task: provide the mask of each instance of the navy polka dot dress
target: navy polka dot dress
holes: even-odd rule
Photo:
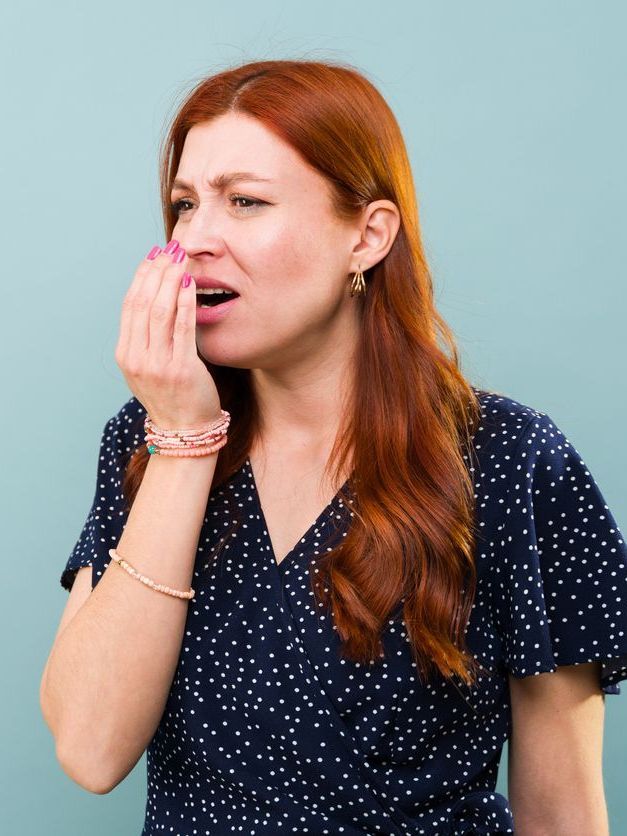
[[[196,598],[189,603],[181,653],[163,716],[147,751],[148,789],[143,834],[315,834],[482,834],[515,832],[507,799],[495,791],[500,755],[511,730],[508,673],[518,678],[554,671],[558,666],[601,661],[600,689],[606,694],[620,694],[619,682],[627,677],[627,549],[616,522],[579,453],[548,415],[499,394],[476,389],[482,404],[482,421],[474,436],[475,457],[467,463],[475,484],[477,591],[466,635],[469,648],[487,670],[472,689],[443,679],[424,684],[418,678],[402,620],[402,606],[389,621],[383,637],[385,657],[368,666],[340,659],[338,635],[328,615],[318,610],[309,585],[308,564],[341,541],[350,523],[352,508],[336,496],[280,564],[276,564],[249,460],[229,481],[209,495],[192,582]],[[92,585],[98,584],[125,524],[121,487],[124,466],[132,450],[143,444],[145,410],[134,396],[106,424],[102,438],[95,496],[84,527],[61,576],[61,585],[70,590],[77,568],[92,564]]]

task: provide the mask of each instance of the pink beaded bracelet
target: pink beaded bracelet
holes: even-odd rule
[[[167,430],[156,427],[147,414],[144,421],[146,445],[149,453],[170,456],[204,456],[216,452],[226,444],[228,427],[230,423],[230,414],[222,408],[221,418],[205,427]]]
[[[118,555],[115,549],[109,549],[109,555],[120,567],[124,569],[133,577],[153,589],[175,597],[186,599],[192,599],[196,592],[191,588],[188,592],[173,589],[164,584],[159,584],[144,575],[139,573],[125,560]]]

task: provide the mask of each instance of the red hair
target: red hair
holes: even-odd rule
[[[332,610],[344,657],[365,664],[383,654],[381,635],[393,610],[403,601],[403,617],[416,666],[424,679],[437,671],[447,679],[457,675],[470,686],[482,665],[468,652],[464,636],[476,590],[474,558],[474,496],[472,479],[463,457],[473,454],[472,437],[481,415],[477,394],[461,372],[454,336],[434,306],[432,281],[420,235],[417,204],[410,165],[401,131],[391,109],[373,84],[352,67],[326,62],[295,60],[263,60],[225,70],[200,81],[187,96],[173,120],[161,150],[161,194],[166,240],[170,238],[177,219],[170,205],[171,183],[176,175],[186,134],[193,126],[232,111],[252,116],[290,145],[329,182],[337,216],[355,219],[371,200],[388,199],[397,206],[402,220],[389,254],[366,272],[367,294],[355,300],[362,306],[362,326],[357,348],[355,396],[329,456],[336,485],[348,459],[352,466],[350,485],[357,499],[349,499],[354,516],[341,545],[321,555],[309,570],[314,599]],[[228,444],[219,452],[212,490],[228,480],[243,465],[261,422],[250,380],[250,370],[219,366],[204,361],[218,388],[223,408],[232,413]],[[130,508],[150,457],[144,444],[132,454],[122,486]]]

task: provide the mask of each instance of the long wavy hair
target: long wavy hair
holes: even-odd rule
[[[434,673],[472,685],[481,666],[465,645],[465,633],[476,590],[474,500],[472,480],[464,457],[473,455],[473,436],[481,415],[478,394],[462,374],[454,336],[434,305],[432,280],[422,244],[413,178],[404,141],[394,114],[374,85],[351,65],[303,60],[264,60],[243,64],[203,79],[188,94],[172,120],[160,150],[160,185],[166,240],[170,239],[177,220],[169,199],[187,132],[195,125],[232,111],[252,116],[290,145],[329,182],[337,218],[355,218],[372,200],[389,199],[399,208],[401,224],[389,254],[366,272],[367,294],[355,300],[364,308],[356,358],[355,393],[326,464],[336,483],[347,461],[352,465],[350,484],[352,498],[341,492],[354,514],[342,543],[310,564],[310,578],[315,600],[332,612],[344,657],[366,665],[383,654],[382,632],[390,615],[400,603],[415,665],[424,681]],[[245,462],[261,422],[248,370],[211,364],[202,358],[215,382],[223,406],[232,416],[227,445],[219,452],[212,490],[228,480]],[[130,509],[150,456],[144,444],[132,454],[124,474],[123,491]]]

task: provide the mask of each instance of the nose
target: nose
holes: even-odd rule
[[[198,208],[194,210],[193,215],[189,220],[185,220],[173,234],[188,254],[190,262],[190,272],[192,272],[196,262],[205,258],[217,258],[226,251],[226,244],[214,213],[206,207],[202,209]]]

